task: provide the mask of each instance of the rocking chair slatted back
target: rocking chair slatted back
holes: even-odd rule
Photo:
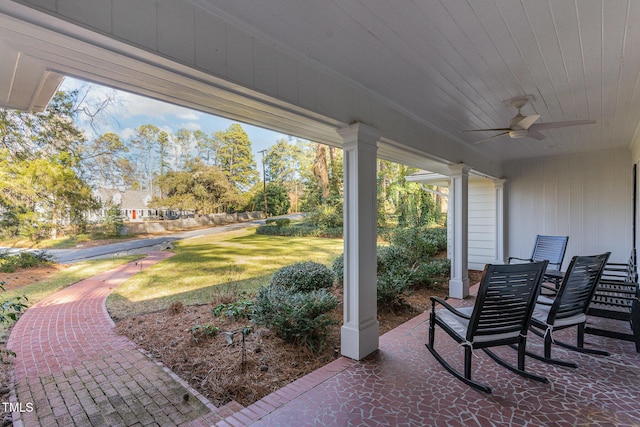
[[[531,265],[520,264],[518,269],[512,265],[490,265],[484,270],[480,288],[474,310],[471,316],[467,339],[471,342],[475,337],[500,335],[516,337],[527,332],[528,324],[528,317],[536,300],[536,296],[539,291],[540,270],[532,270]]]
[[[572,259],[548,315],[547,324],[553,324],[562,319],[570,318],[574,316],[586,314],[588,307],[605,264],[610,254],[608,252],[604,254],[593,256],[576,256]]]
[[[533,262],[545,260],[548,260],[550,266],[560,271],[565,254],[568,241],[568,236],[556,236],[538,235],[531,258]]]

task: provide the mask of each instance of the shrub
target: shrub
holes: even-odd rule
[[[377,281],[377,301],[379,309],[388,310],[395,310],[406,306],[405,296],[409,293],[412,283],[412,272],[408,269],[403,273],[386,272],[378,276]]]
[[[424,259],[437,254],[438,250],[437,242],[430,238],[418,228],[403,228],[396,231],[392,237],[391,241],[393,245],[403,248],[411,257],[413,261]]]
[[[275,223],[277,227],[282,227],[289,226],[291,222],[292,221],[288,218],[278,218],[280,219],[276,219]]]
[[[320,351],[325,344],[328,327],[336,323],[330,312],[338,306],[338,300],[325,289],[316,290],[309,292],[297,292],[280,287],[262,287],[257,295],[254,304],[253,322],[271,329],[277,336],[287,342],[308,347],[311,351]]]
[[[238,301],[226,304],[220,304],[211,310],[213,315],[217,317],[224,315],[226,317],[237,321],[242,318],[251,319],[253,312],[254,300],[242,300],[238,300]]]
[[[35,251],[31,252],[23,251],[16,254],[11,254],[6,251],[2,251],[0,254],[0,272],[9,273],[15,272],[17,269],[34,267],[52,262],[53,258],[50,254],[44,251]]]
[[[391,245],[389,246],[377,246],[377,264],[378,274],[389,272],[391,273],[396,272],[401,272],[410,267],[411,265],[411,260],[407,255],[406,251],[400,246]]]
[[[327,229],[342,228],[343,224],[343,218],[342,205],[340,204],[336,206],[319,206],[313,211],[306,214],[305,219],[309,222],[323,229]]]
[[[328,268],[322,264],[311,261],[306,261],[293,264],[282,268],[274,273],[271,279],[271,286],[289,289],[295,292],[306,292],[325,288],[329,288],[333,285],[334,279],[333,272]]]
[[[194,325],[191,329],[192,338],[196,343],[201,338],[211,337],[215,336],[219,332],[219,328],[211,323],[208,323],[203,325]]]
[[[344,282],[344,254],[342,254],[333,260],[331,269],[332,269],[335,279],[337,284],[341,286]]]
[[[19,314],[27,308],[26,304],[27,300],[27,296],[20,296],[5,300],[0,298],[0,326],[14,322],[18,319]],[[3,363],[7,362],[6,357],[11,356],[15,357],[15,353],[13,351],[5,349],[0,349],[0,362]],[[0,280],[0,292],[4,292],[5,288],[6,282]]]

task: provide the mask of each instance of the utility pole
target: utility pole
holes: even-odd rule
[[[267,150],[265,149],[258,152],[262,154],[263,179],[263,185],[264,205],[265,217],[268,217],[268,207],[267,203],[266,184],[265,162],[265,154]]]

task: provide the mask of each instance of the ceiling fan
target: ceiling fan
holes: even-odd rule
[[[535,100],[532,94],[513,98],[505,102],[517,109],[517,113],[514,117],[510,119],[509,126],[502,128],[475,129],[469,130],[463,130],[460,132],[484,132],[491,131],[502,132],[487,138],[474,142],[479,143],[505,135],[509,135],[509,137],[514,139],[528,137],[539,140],[545,139],[545,135],[538,131],[543,130],[591,124],[596,123],[596,120],[581,120],[541,123],[535,123],[541,116],[535,115],[524,116],[521,112],[521,108],[525,106],[530,100]]]

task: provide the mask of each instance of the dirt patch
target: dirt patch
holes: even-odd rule
[[[0,273],[0,282],[5,282],[4,286],[7,291],[9,290],[18,289],[22,287],[42,281],[59,271],[69,268],[69,265],[55,264],[51,264],[28,269],[22,269],[12,273]]]

